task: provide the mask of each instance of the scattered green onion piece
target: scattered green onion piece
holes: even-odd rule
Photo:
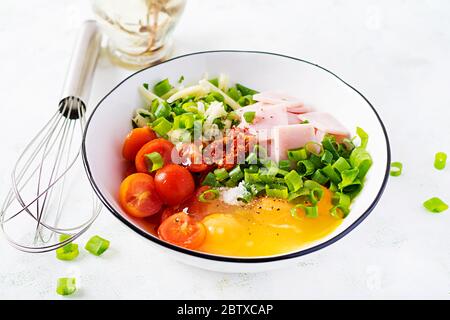
[[[252,152],[247,156],[246,161],[249,164],[257,164],[258,160],[257,154],[253,152]]]
[[[57,286],[56,290],[57,294],[64,296],[70,295],[74,293],[76,290],[76,279],[74,278],[59,278],[57,281]]]
[[[246,168],[247,172],[254,173],[258,173],[259,169],[258,165],[254,164],[250,164],[248,168],[247,169]]]
[[[240,92],[243,95],[241,96],[253,95],[258,93],[258,91],[254,90],[244,86],[244,85],[238,83],[237,82],[236,87]]]
[[[359,172],[360,171],[356,168],[354,168],[352,169],[344,170],[341,174],[342,180],[340,184],[338,185],[341,191],[347,186],[353,183],[358,176]]]
[[[337,192],[338,190],[338,186],[332,182],[331,182],[329,187],[328,189],[332,192]]]
[[[256,115],[256,112],[252,111],[248,111],[243,114],[243,116],[246,122],[250,124],[254,122],[253,121]]]
[[[423,205],[429,212],[436,213],[440,213],[447,210],[448,209],[448,205],[439,198],[435,197],[433,197],[423,203]]]
[[[63,242],[71,238],[72,236],[68,234],[60,234],[59,237],[59,242]]]
[[[314,141],[307,142],[304,148],[310,153],[317,156],[321,156],[322,155],[324,150],[322,145],[321,144]],[[319,149],[319,151],[316,150]]]
[[[302,177],[294,170],[292,170],[284,176],[284,179],[288,188],[290,192],[294,192],[298,191],[302,186],[303,188],[303,184]]]
[[[333,160],[333,154],[328,150],[324,150],[324,152],[321,158],[322,163],[327,164],[331,164]]]
[[[147,90],[149,89],[149,84],[147,83],[143,83],[143,87]]]
[[[352,197],[356,196],[362,189],[363,186],[360,180],[359,179],[355,179],[351,184],[349,184],[344,187],[340,188],[341,191],[351,196]]]
[[[289,160],[280,160],[278,164],[278,166],[281,170],[290,171],[291,169],[291,164]]]
[[[180,83],[181,84],[184,80],[185,79],[183,75],[179,78],[178,83]]]
[[[314,174],[315,166],[310,160],[302,160],[297,162],[297,169],[298,173],[302,176],[310,176],[313,172]]]
[[[310,199],[312,204],[315,205],[322,199],[324,193],[322,188],[315,188],[310,191]]]
[[[249,203],[253,198],[253,194],[247,190],[247,191],[242,194],[242,196],[237,198],[237,200],[245,203]]]
[[[291,216],[296,219],[300,219],[298,215],[298,211],[296,210],[300,209],[305,213],[305,217],[310,218],[316,218],[319,216],[318,211],[318,207],[316,206],[306,206],[302,204],[299,204],[292,208],[291,209]]]
[[[251,95],[245,95],[247,96],[243,96],[238,100],[238,104],[243,107],[254,103],[254,101]]]
[[[156,117],[157,118],[162,118],[160,117],[166,118],[170,115],[171,109],[165,102],[159,104],[154,113],[154,114]]]
[[[434,167],[439,170],[443,170],[445,167],[446,166],[447,154],[443,152],[437,152],[435,156]]]
[[[151,124],[153,130],[160,136],[165,136],[172,128],[172,123],[170,123],[167,119],[163,118],[159,118],[153,122],[152,125]]]
[[[329,178],[321,172],[321,169],[319,169],[315,171],[311,178],[314,181],[322,185],[325,185],[329,180]]]
[[[330,215],[337,219],[343,219],[347,217],[349,213],[349,208],[341,205],[337,205],[330,209]]]
[[[211,82],[210,83],[217,87],[218,87],[219,82],[218,78],[214,78],[207,81]]]
[[[219,198],[220,193],[219,192],[217,189],[210,189],[203,192],[199,195],[198,200],[201,202],[207,202],[212,201]]]
[[[392,162],[391,165],[390,175],[393,176],[399,176],[401,175],[403,166],[401,162]]]
[[[205,97],[205,101],[209,103],[213,102],[214,101],[224,102],[224,98],[220,93],[216,92],[211,92]]]
[[[168,79],[165,79],[154,85],[153,91],[156,95],[160,97],[167,93],[168,92],[174,87],[170,84]]]
[[[272,187],[271,187],[268,185],[266,185],[265,188],[267,196],[276,198],[287,199],[288,197],[289,196],[287,187],[279,185],[272,185]]]
[[[289,159],[289,160],[297,162],[303,160],[305,160],[309,157],[305,148],[300,148],[298,149],[294,149],[288,150],[287,154]]]
[[[61,247],[56,250],[56,255],[57,259],[65,261],[70,261],[75,259],[79,254],[78,244],[70,243]]]
[[[96,236],[91,237],[89,241],[86,243],[85,248],[87,251],[96,256],[100,256],[101,255],[108,249],[110,245],[110,241],[107,240],[101,237],[96,235]]]
[[[234,167],[229,173],[230,179],[236,182],[237,182],[243,179],[244,177],[244,175],[239,166]]]
[[[226,187],[231,188],[232,188],[238,185],[238,182],[234,181],[230,179],[229,179],[224,183]]]
[[[145,154],[145,158],[148,160],[148,171],[151,172],[155,171],[163,167],[164,165],[164,161],[161,155],[157,152],[153,152],[149,154]]]
[[[341,157],[339,157],[332,166],[335,169],[340,173],[351,168],[350,164],[348,162],[345,158]]]
[[[333,167],[329,164],[327,165],[321,169],[322,173],[326,175],[330,180],[332,182],[335,184],[339,184],[341,182],[341,178],[340,176]]]

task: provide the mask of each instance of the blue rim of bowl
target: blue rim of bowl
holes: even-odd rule
[[[265,263],[295,258],[320,250],[330,245],[339,240],[356,228],[373,210],[381,197],[387,183],[389,175],[391,158],[390,144],[385,126],[376,110],[366,97],[360,92],[331,71],[317,64],[301,59],[281,54],[261,51],[243,50],[214,50],[212,51],[204,51],[191,53],[175,57],[157,64],[158,65],[167,63],[174,60],[191,56],[215,53],[247,53],[277,56],[309,64],[329,73],[353,90],[363,98],[371,108],[378,120],[385,136],[387,150],[387,159],[386,170],[383,182],[375,198],[369,207],[359,218],[343,231],[332,238],[324,242],[309,248],[290,253],[273,256],[261,257],[236,257],[215,255],[187,249],[171,244],[143,231],[122,216],[106,199],[95,182],[90,169],[86,154],[86,146],[85,142],[91,119],[104,100],[113,92],[130,78],[139,73],[156,66],[156,65],[151,66],[138,71],[127,77],[118,84],[107,94],[101,99],[93,110],[87,122],[83,136],[82,147],[82,157],[85,169],[89,180],[95,192],[107,209],[117,218],[122,222],[140,235],[162,246],[172,250],[199,258],[224,262],[237,263]]]

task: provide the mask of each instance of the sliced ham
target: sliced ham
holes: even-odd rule
[[[241,128],[248,128],[250,133],[258,136],[258,140],[261,141],[272,139],[271,132],[273,127],[279,125],[287,125],[300,123],[297,115],[287,112],[286,106],[273,105],[260,102],[236,110],[236,112],[241,118],[241,122],[238,127]],[[247,123],[243,115],[247,112],[255,112],[255,117],[252,123]]]
[[[307,112],[309,113],[299,114],[298,117],[301,121],[307,121],[314,127],[318,130],[323,132],[341,136],[349,136],[349,131],[336,119],[330,114],[325,112]]]
[[[253,95],[253,98],[255,101],[262,102],[270,104],[276,104],[287,103],[285,102],[296,104],[299,106],[303,105],[303,104],[300,100],[296,98],[283,93],[276,92],[272,91],[265,91],[267,92],[263,92]]]
[[[307,143],[311,141],[317,141],[314,127],[310,124],[296,124],[292,125],[287,125],[275,126],[273,129],[273,137],[271,154],[271,158],[276,161],[288,159],[287,155],[287,151],[290,149],[301,148]]]

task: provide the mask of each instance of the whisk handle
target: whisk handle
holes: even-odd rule
[[[84,108],[89,98],[91,83],[100,48],[101,36],[96,22],[92,20],[86,20],[83,24],[78,36],[63,89],[62,98],[61,102],[68,99],[66,98],[76,98],[82,101],[83,106]]]

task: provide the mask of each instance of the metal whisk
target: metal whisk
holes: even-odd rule
[[[95,21],[86,21],[83,25],[78,38],[64,87],[62,98],[56,111],[46,124],[29,143],[19,157],[11,173],[11,188],[0,211],[0,226],[7,240],[19,250],[36,253],[47,252],[58,248],[80,236],[95,220],[101,209],[101,204],[88,185],[79,157],[85,122],[86,105],[90,90],[92,76],[95,68],[100,46],[100,36]],[[72,237],[62,242],[58,241],[61,234],[67,234]],[[76,196],[69,191],[77,188]]]

